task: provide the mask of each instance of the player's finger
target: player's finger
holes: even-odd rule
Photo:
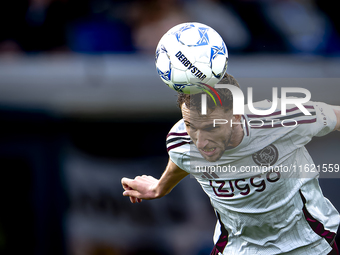
[[[130,197],[132,196],[128,197],[130,198],[131,203],[135,203],[138,202],[138,199],[134,197]]]
[[[126,190],[123,192],[123,196],[127,196],[139,198],[140,197],[140,193],[138,191],[134,190]]]
[[[124,184],[123,185],[124,190],[130,190],[131,189],[128,185]]]
[[[138,199],[135,197],[130,196],[129,198],[130,198],[131,203],[135,203],[138,202]],[[133,189],[127,186],[128,187],[124,190],[131,190]]]
[[[135,198],[137,197],[129,196],[131,203],[134,203],[139,202],[140,204],[139,199]],[[132,190],[132,188],[125,184],[123,184],[124,191],[125,190]]]
[[[132,181],[132,179],[124,177],[121,179],[121,182],[122,186],[126,185],[130,186],[127,184]]]
[[[124,185],[126,185],[132,188],[133,190],[136,186],[136,184],[133,179],[128,178],[124,177],[121,179],[121,182],[124,188]]]
[[[142,202],[142,199],[138,198],[137,197],[137,202],[140,203]]]

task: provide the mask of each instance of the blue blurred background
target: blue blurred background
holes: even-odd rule
[[[247,87],[254,87],[254,100],[271,98],[271,87],[301,87],[311,90],[312,100],[339,105],[340,85],[340,21],[335,1],[307,0],[224,0],[125,0],[15,0],[0,2],[0,203],[0,254],[53,255],[129,255],[142,254],[201,255],[210,253],[215,220],[214,213],[207,198],[194,179],[187,177],[165,198],[133,205],[122,194],[120,178],[146,174],[159,178],[167,162],[165,135],[181,115],[176,105],[176,93],[165,86],[157,75],[154,64],[154,51],[161,36],[173,26],[183,22],[196,21],[212,26],[224,39],[229,51],[229,72],[238,79],[245,94]],[[339,163],[340,132],[312,140],[308,147],[317,164]],[[323,175],[320,181],[326,196],[340,209],[340,200],[337,195],[339,183],[338,175]]]

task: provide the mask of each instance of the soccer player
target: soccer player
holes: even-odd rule
[[[253,114],[233,115],[233,100],[231,92],[227,89],[216,89],[223,104],[216,104],[208,96],[207,105],[207,115],[201,114],[201,95],[178,94],[178,101],[183,118],[174,125],[167,137],[167,148],[169,155],[169,162],[161,178],[157,179],[151,176],[138,176],[133,179],[121,178],[125,196],[129,196],[132,203],[140,202],[144,199],[153,199],[162,197],[167,194],[189,173],[195,177],[209,197],[216,213],[217,221],[214,237],[215,246],[210,255],[225,254],[246,255],[261,254],[314,255],[339,254],[335,241],[335,236],[340,220],[338,212],[322,194],[318,181],[319,172],[315,168],[313,161],[304,146],[315,136],[322,136],[334,130],[340,130],[340,107],[317,102],[309,102],[303,105],[311,115],[305,115],[298,107],[292,106],[287,108],[286,115],[281,115],[280,107],[270,115],[258,116]],[[239,86],[236,80],[230,75],[226,75],[219,83]],[[261,101],[255,106],[259,109],[269,109],[272,103],[268,101]]]

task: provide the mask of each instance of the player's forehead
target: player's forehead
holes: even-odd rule
[[[232,116],[232,112],[231,111],[227,111],[227,113],[223,108],[217,107],[213,112],[206,114],[208,115],[203,115],[196,109],[192,109],[192,110],[183,103],[181,109],[183,118],[185,122],[192,124],[200,124],[204,125],[211,124],[213,123],[214,119],[227,119],[231,117]]]

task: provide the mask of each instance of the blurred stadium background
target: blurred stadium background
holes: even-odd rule
[[[210,25],[222,35],[229,50],[229,72],[238,79],[245,93],[247,87],[254,87],[254,100],[271,98],[271,87],[302,87],[311,90],[312,100],[339,105],[340,85],[340,21],[335,1],[307,0],[238,0],[198,0],[127,0],[16,0],[0,2],[0,196],[0,254],[53,255],[134,255],[138,254],[193,255],[210,254],[215,218],[208,199],[195,181],[188,177],[165,198],[133,205],[122,194],[120,179],[124,176],[132,178],[136,175],[149,174],[159,178],[167,162],[165,137],[170,128],[181,116],[176,104],[176,93],[165,86],[158,77],[154,65],[154,50],[161,36],[171,27],[181,22],[196,21]],[[335,133],[326,137],[314,139],[307,147],[317,163],[339,163],[340,147],[340,135]],[[338,196],[339,175],[323,175],[320,181],[326,197],[340,210],[340,200]]]

